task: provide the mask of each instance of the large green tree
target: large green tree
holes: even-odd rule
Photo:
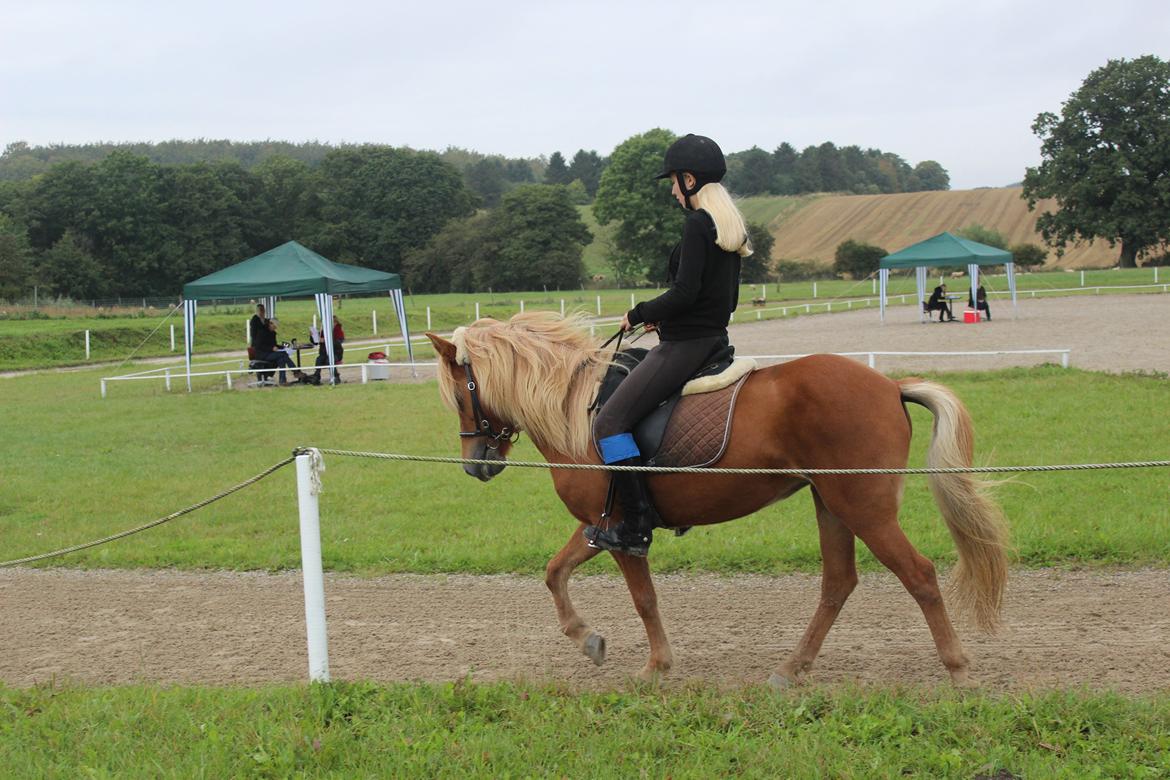
[[[665,151],[676,137],[670,130],[654,129],[625,140],[615,149],[603,174],[593,206],[595,216],[601,225],[617,223],[613,236],[613,250],[609,260],[623,286],[645,281],[661,281],[666,278],[668,254],[680,237],[685,215],[672,196],[667,182],[653,178],[660,172]]]
[[[458,170],[441,160],[437,154],[400,148],[365,146],[334,151],[328,154],[316,171],[316,185],[319,202],[318,225],[310,239],[316,251],[335,260],[393,272],[400,269],[404,255],[410,250],[424,245],[450,219],[472,214],[473,197]]]
[[[766,227],[757,223],[748,222],[746,226],[753,253],[742,259],[741,270],[741,282],[746,283],[761,283],[771,281],[774,275],[771,254],[775,240]]]
[[[1059,210],[1042,213],[1036,223],[1046,243],[1062,251],[1067,244],[1103,238],[1112,246],[1121,243],[1120,266],[1133,268],[1139,255],[1170,239],[1170,64],[1150,54],[1133,60],[1110,60],[1105,66],[1092,72],[1064,104],[1060,116],[1048,112],[1040,113],[1031,128],[1041,140],[1042,163],[1026,171],[1022,195],[1034,210],[1039,199],[1054,198]]]
[[[573,181],[581,181],[589,197],[595,196],[604,167],[604,162],[596,151],[587,151],[580,149],[574,156],[568,167],[569,184]]]
[[[0,300],[13,300],[27,295],[31,296],[35,282],[31,260],[31,250],[28,244],[26,231],[23,226],[16,223],[4,214],[0,214]]]
[[[566,187],[534,184],[520,186],[505,195],[493,216],[493,230],[497,252],[493,262],[479,264],[475,270],[475,281],[480,290],[487,288],[500,291],[577,288],[584,274],[582,252],[593,237],[573,203]]]
[[[493,230],[491,212],[483,211],[469,217],[451,220],[421,248],[411,251],[406,257],[401,272],[405,283],[412,292],[423,293],[471,292],[476,291],[474,270],[492,262],[498,251],[497,238]]]

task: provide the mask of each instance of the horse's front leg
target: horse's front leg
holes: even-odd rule
[[[551,592],[562,632],[576,644],[581,651],[599,666],[604,662],[606,650],[605,639],[600,635],[592,631],[576,611],[568,594],[568,581],[573,571],[581,564],[598,554],[599,550],[589,547],[583,535],[584,525],[579,525],[564,547],[551,559],[546,568],[545,584]]]
[[[652,680],[669,671],[673,664],[672,651],[662,623],[658,608],[656,594],[650,574],[648,560],[644,557],[633,556],[614,552],[612,554],[622,572],[636,609],[643,621],[650,646],[650,654],[646,665],[637,676],[645,680]]]

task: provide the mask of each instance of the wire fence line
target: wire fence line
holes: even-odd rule
[[[158,519],[103,538],[49,552],[1,562],[0,569],[62,556],[127,537],[158,526],[199,509],[260,481],[293,462],[301,455],[312,455],[319,467],[321,454],[392,461],[404,461],[426,463],[507,466],[523,468],[582,470],[631,471],[635,472],[741,475],[811,476],[822,475],[928,475],[932,474],[1058,472],[1085,470],[1156,468],[1170,467],[1170,460],[1152,460],[1104,463],[1006,466],[900,468],[839,468],[835,469],[763,468],[716,468],[637,466],[567,463],[561,464],[531,461],[509,461],[347,450],[328,448],[297,447],[291,455],[254,476],[202,501]]]
[[[295,461],[295,455],[286,458],[254,476],[202,501],[163,517],[124,531],[89,542],[75,545],[50,552],[7,561],[0,562],[0,569],[47,559],[94,547],[132,535],[158,526],[199,509],[260,481],[285,466]]]
[[[996,466],[903,468],[845,468],[823,469],[799,468],[729,468],[707,467],[621,466],[615,465],[479,459],[356,451],[325,448],[314,448],[322,454],[396,461],[410,461],[432,463],[506,466],[510,467],[579,470],[626,471],[656,473],[799,476],[820,475],[911,475],[989,473],[1056,472],[1065,471],[1170,467],[1170,460],[1149,460],[1114,463]]]

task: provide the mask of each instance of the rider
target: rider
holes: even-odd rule
[[[744,219],[721,182],[726,170],[724,155],[711,138],[689,134],[675,141],[666,151],[662,173],[655,178],[671,178],[673,196],[687,212],[681,241],[673,248],[668,265],[669,288],[653,300],[641,302],[623,316],[622,329],[628,331],[640,324],[658,333],[660,343],[630,373],[600,410],[592,427],[606,465],[642,465],[642,458],[631,432],[635,424],[676,391],[718,350],[728,345],[727,324],[737,305],[741,258],[752,254]],[[614,471],[615,491],[622,507],[623,522],[614,528],[586,527],[585,534],[590,546],[644,557],[652,540],[652,529],[661,522],[650,498],[642,472]]]

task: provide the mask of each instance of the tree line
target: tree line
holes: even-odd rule
[[[633,182],[621,166],[611,172],[612,159],[581,148],[569,161],[558,150],[547,159],[512,159],[453,148],[440,153],[384,146],[211,141],[34,148],[22,143],[10,144],[0,157],[0,298],[17,299],[39,288],[42,295],[87,299],[116,296],[173,296],[183,283],[294,239],[335,260],[404,274],[406,286],[419,291],[577,287],[585,276],[580,254],[592,238],[574,206],[594,202],[609,178],[609,195],[595,206],[604,220],[622,223],[610,259],[619,281],[629,284],[661,282],[670,245],[660,229],[682,219],[665,186],[651,178],[673,133],[652,130],[656,142],[646,147],[637,135],[626,143],[648,158],[639,162],[651,175]],[[653,199],[649,224],[637,221],[648,215],[633,202],[612,206],[624,186]],[[745,269],[749,278],[767,276],[762,251]],[[771,238],[761,226],[751,226],[756,247],[770,246]],[[742,172],[745,165],[733,154],[730,169]],[[629,242],[627,233],[661,239]]]
[[[770,153],[758,147],[728,155],[728,169],[725,182],[730,190],[740,196],[766,195],[793,195],[820,192],[844,192],[856,194],[882,194],[939,190],[947,190],[950,186],[949,174],[938,162],[931,160],[922,161],[913,167],[897,154],[872,148],[862,149],[855,145],[839,147],[830,142],[809,146],[799,152],[785,141]]]

